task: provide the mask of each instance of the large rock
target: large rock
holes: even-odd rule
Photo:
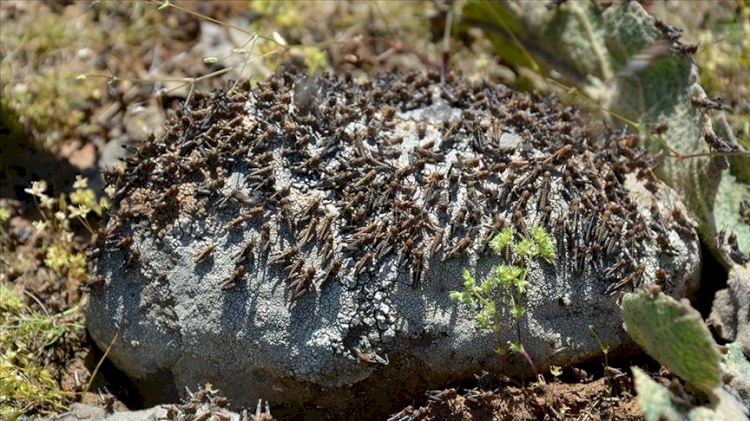
[[[493,333],[476,329],[472,312],[448,299],[450,290],[461,290],[464,267],[481,277],[503,260],[488,250],[487,243],[501,226],[515,226],[519,238],[534,225],[544,225],[557,241],[558,261],[532,263],[521,328],[524,346],[539,367],[564,366],[599,355],[602,350],[588,326],[612,349],[630,342],[619,317],[618,293],[656,282],[678,299],[696,290],[700,263],[698,236],[676,196],[657,181],[635,147],[636,136],[623,133],[590,138],[577,110],[562,106],[556,99],[518,93],[487,83],[472,86],[451,75],[384,77],[363,84],[322,76],[314,79],[282,72],[253,90],[231,94],[196,95],[188,110],[168,125],[165,137],[150,140],[133,155],[125,172],[107,174],[117,191],[106,232],[100,234],[86,311],[90,334],[103,349],[117,336],[108,358],[130,376],[178,391],[208,382],[221,390],[235,405],[253,405],[260,398],[278,402],[307,402],[327,408],[383,415],[429,388],[503,368]],[[510,376],[528,376],[530,366],[514,355],[506,369]],[[506,325],[504,340],[516,340],[509,309],[500,310]]]

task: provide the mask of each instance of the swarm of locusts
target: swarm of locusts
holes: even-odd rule
[[[121,255],[123,271],[138,270],[140,253],[136,236],[150,237],[159,242],[171,235],[201,244],[191,259],[196,266],[211,265],[213,253],[232,253],[234,267],[216,287],[229,290],[270,266],[281,270],[290,301],[295,301],[348,273],[356,279],[392,261],[409,274],[410,287],[419,288],[425,267],[460,257],[486,255],[491,238],[505,227],[513,226],[519,235],[527,234],[532,223],[543,227],[555,237],[561,264],[549,263],[576,276],[588,271],[599,273],[607,283],[603,294],[639,285],[645,266],[640,260],[646,240],[657,242],[669,253],[668,231],[674,226],[687,237],[693,235],[689,224],[677,210],[670,220],[661,220],[656,209],[648,222],[623,186],[626,173],[635,173],[650,188],[656,188],[656,180],[647,162],[638,158],[637,139],[628,133],[612,134],[602,140],[588,137],[578,111],[537,95],[520,93],[488,82],[471,85],[450,74],[443,84],[438,74],[379,77],[364,84],[323,74],[315,77],[283,71],[252,89],[227,93],[196,94],[185,113],[167,129],[164,138],[148,140],[128,157],[126,170],[109,171],[106,181],[116,187],[116,208],[106,229],[100,231],[94,256],[115,248]],[[214,230],[241,236],[240,243],[229,250],[216,244]],[[208,232],[192,234],[203,219],[222,222],[218,224],[203,223]],[[103,283],[105,274],[99,274],[89,287]],[[147,270],[145,274],[155,279],[166,274]]]

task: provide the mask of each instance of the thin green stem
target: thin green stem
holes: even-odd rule
[[[503,343],[502,334],[502,323],[496,311],[493,316],[494,327],[494,331],[496,335],[498,343],[498,353],[500,353],[502,358],[502,371],[504,374],[507,373],[507,352]]]
[[[95,232],[93,228],[89,223],[85,217],[79,215],[77,217],[87,230],[92,236],[96,233]]]

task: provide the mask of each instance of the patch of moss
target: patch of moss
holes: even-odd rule
[[[65,335],[82,333],[83,326],[70,321],[74,308],[58,315],[49,315],[31,310],[21,299],[4,285],[0,283],[0,419],[13,420],[26,413],[33,413],[41,415],[54,413],[64,409],[74,398],[74,394],[60,390],[59,382],[44,365],[45,358],[40,358],[40,350],[50,350]]]

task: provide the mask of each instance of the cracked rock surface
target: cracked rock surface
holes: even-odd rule
[[[461,289],[463,268],[482,278],[503,260],[488,249],[488,241],[503,227],[514,227],[519,238],[536,225],[544,226],[556,241],[558,260],[532,263],[521,328],[525,347],[541,370],[553,365],[566,366],[601,354],[601,348],[588,329],[589,324],[612,349],[629,343],[617,307],[618,293],[654,283],[678,299],[696,291],[700,266],[700,248],[694,226],[674,193],[657,180],[635,146],[636,136],[624,132],[591,138],[577,110],[563,106],[555,99],[519,93],[490,83],[470,84],[452,75],[387,75],[360,84],[348,79],[281,72],[252,90],[196,95],[179,118],[169,123],[164,137],[148,141],[129,157],[127,170],[107,173],[108,182],[114,185],[116,206],[91,255],[94,268],[86,310],[90,334],[103,349],[118,335],[108,357],[129,376],[179,389],[209,382],[239,408],[263,399],[278,403],[307,402],[326,408],[382,415],[429,388],[502,367],[493,333],[476,329],[472,312],[449,299],[449,291]],[[529,375],[530,369],[520,357],[512,356],[506,370],[511,377]],[[515,329],[507,328],[504,340],[515,340]],[[501,315],[512,327],[512,315],[504,308]]]

